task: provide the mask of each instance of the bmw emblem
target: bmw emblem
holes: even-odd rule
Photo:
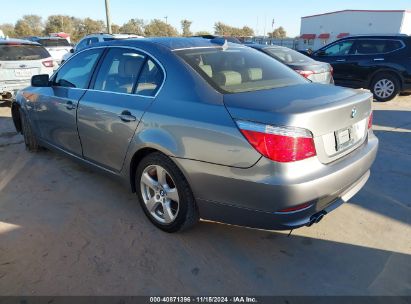
[[[357,110],[356,107],[353,107],[351,113],[351,118],[355,118],[357,114]]]

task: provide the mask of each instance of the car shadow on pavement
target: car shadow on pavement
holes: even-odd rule
[[[394,248],[390,249],[348,243],[341,234],[339,240],[327,240],[327,231],[322,229],[333,224],[337,217],[324,218],[311,236],[292,235],[288,237],[285,233],[255,230],[207,222],[202,222],[191,230],[177,234],[168,234],[158,230],[147,220],[138,203],[136,197],[111,179],[87,169],[63,157],[48,151],[32,154],[25,151],[24,144],[8,146],[0,161],[0,294],[5,295],[182,295],[208,294],[283,295],[365,295],[369,294],[396,295],[402,294],[411,295],[411,256],[409,251]]]
[[[371,176],[365,187],[351,200],[361,202],[361,207],[391,218],[411,226],[411,123],[411,111],[392,111],[378,110],[374,112],[374,133],[379,139],[379,151],[375,162],[371,169]]]

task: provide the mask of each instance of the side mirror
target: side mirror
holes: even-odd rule
[[[74,53],[74,48],[72,48],[71,50],[70,48],[70,53]]]
[[[31,81],[31,86],[36,87],[48,87],[50,86],[49,75],[47,74],[39,74],[41,75],[36,75],[32,76]]]

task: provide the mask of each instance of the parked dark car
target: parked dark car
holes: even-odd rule
[[[13,119],[17,130],[23,133],[27,148],[34,152],[41,146],[50,148],[121,179],[135,193],[147,217],[158,227],[169,232],[185,229],[196,223],[199,218],[267,229],[290,229],[317,223],[326,214],[348,200],[360,190],[369,178],[371,166],[376,156],[379,141],[372,132],[372,95],[366,91],[312,83],[271,57],[243,45],[199,38],[151,38],[109,41],[78,51],[51,76],[39,75],[32,77],[32,86],[20,91],[12,108]]]
[[[289,48],[280,46],[257,44],[253,43],[251,44],[245,44],[248,46],[258,50],[276,59],[294,70],[301,75],[313,82],[327,84],[334,84],[333,75],[333,69],[331,65],[327,63],[316,61],[309,57]]]
[[[334,81],[338,85],[355,88],[365,88],[370,89],[378,101],[389,101],[396,97],[400,92],[411,92],[411,37],[406,35],[369,35],[365,36],[353,36],[344,38],[336,41],[318,50],[311,55],[315,60],[324,61],[330,63],[334,69]]]

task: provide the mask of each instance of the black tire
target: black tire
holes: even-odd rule
[[[19,110],[20,114],[20,118],[21,122],[22,132],[24,139],[25,145],[27,150],[31,152],[38,152],[41,148],[35,135],[29,121],[28,120],[26,115],[21,108]]]
[[[195,200],[190,187],[187,181],[182,173],[172,160],[163,154],[158,152],[156,152],[148,155],[141,160],[136,170],[135,187],[139,201],[146,215],[155,226],[166,232],[171,233],[186,230],[195,225],[199,220],[199,214]],[[160,166],[165,169],[172,179],[178,192],[179,200],[179,210],[174,221],[169,224],[161,223],[153,217],[147,208],[146,204],[144,203],[142,191],[140,186],[142,175],[145,169],[153,165],[156,166]]]
[[[370,90],[371,90],[374,96],[374,97],[377,101],[384,102],[392,100],[400,93],[400,90],[401,86],[400,81],[397,76],[394,75],[389,73],[378,73],[374,78],[371,84]],[[379,91],[378,90],[376,85],[381,84],[381,82],[386,82],[390,83],[390,88],[392,83],[392,85],[393,89],[389,91],[391,92],[388,96],[384,96],[384,94]]]

